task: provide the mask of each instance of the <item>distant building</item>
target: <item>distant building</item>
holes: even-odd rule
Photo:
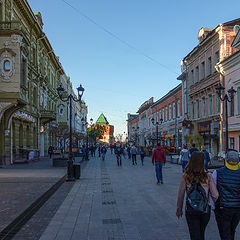
[[[102,113],[97,120],[96,123],[97,124],[101,125],[105,127],[104,135],[102,139],[99,139],[99,141],[104,143],[113,144],[114,140],[114,135],[113,137],[114,131],[114,126],[109,124],[109,123],[103,113]]]

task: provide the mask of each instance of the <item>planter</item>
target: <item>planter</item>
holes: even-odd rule
[[[67,167],[67,162],[68,158],[54,158],[53,157],[52,162],[53,167]]]

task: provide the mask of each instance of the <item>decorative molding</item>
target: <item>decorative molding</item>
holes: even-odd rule
[[[11,77],[15,74],[16,69],[15,68],[15,57],[7,50],[5,50],[6,51],[2,52],[2,54],[0,53],[1,54],[0,57],[0,76],[4,77],[3,78],[4,83],[5,82],[9,82]],[[9,71],[5,71],[4,68],[4,63],[5,61],[9,61],[10,63],[10,69]]]
[[[22,46],[23,42],[22,43],[23,37],[21,36],[16,34],[12,34],[14,35],[11,35],[12,43],[17,44],[19,44],[19,46]]]

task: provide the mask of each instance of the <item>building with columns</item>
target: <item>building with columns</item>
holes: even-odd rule
[[[20,159],[27,158],[30,151],[40,152],[41,157],[47,155],[49,145],[58,148],[58,139],[57,135],[58,121],[67,109],[59,110],[60,103],[56,89],[61,82],[60,77],[65,74],[62,66],[43,30],[43,21],[40,12],[34,13],[26,0],[0,0],[0,164],[10,164]],[[66,86],[71,86],[69,81]],[[86,114],[86,105],[84,107]],[[81,106],[75,109],[81,109]]]

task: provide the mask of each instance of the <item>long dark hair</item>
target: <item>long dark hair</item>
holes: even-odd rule
[[[183,176],[186,182],[193,183],[191,182],[196,181],[202,183],[207,183],[208,177],[208,176],[205,170],[204,165],[205,155],[203,152],[197,151],[192,152],[192,153],[188,163],[185,168],[185,170]]]

